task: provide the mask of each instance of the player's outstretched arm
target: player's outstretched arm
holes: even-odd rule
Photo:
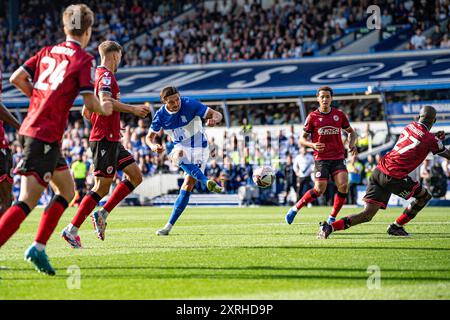
[[[348,134],[349,134],[349,149],[352,154],[353,155],[355,155],[357,153],[356,142],[357,138],[357,134],[355,130],[351,127],[345,129]]]
[[[109,99],[101,99],[104,101],[99,101],[99,99],[92,93],[84,93],[83,95],[82,93],[84,104],[89,111],[97,113],[101,115],[108,116],[112,114],[113,110],[113,105]]]
[[[144,118],[147,116],[150,111],[150,107],[145,105],[131,106],[133,105],[126,104],[112,98],[110,98],[110,99],[113,104],[113,110],[116,111],[126,113],[130,113],[134,115],[139,117]],[[102,95],[105,94],[106,96],[106,93],[102,93]]]
[[[4,121],[5,122],[17,130],[19,130],[20,126],[20,122],[15,118],[1,101],[0,102],[0,120]]]
[[[223,117],[221,113],[209,108],[205,118],[206,120],[206,125],[212,127],[216,125],[222,121]]]
[[[30,81],[29,79],[30,77],[28,73],[21,67],[20,67],[11,75],[9,80],[11,84],[15,86],[17,88],[28,97],[31,97],[33,90],[33,85]]]
[[[299,145],[307,147],[312,148],[317,151],[320,152],[324,150],[325,146],[325,144],[320,142],[314,143],[310,141],[310,133],[306,132],[305,131],[301,137],[300,135],[299,141]]]
[[[163,146],[159,144],[156,143],[155,139],[158,133],[157,133],[153,131],[149,131],[145,139],[146,142],[152,151],[159,153],[161,153],[165,150]]]

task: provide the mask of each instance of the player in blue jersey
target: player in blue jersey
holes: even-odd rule
[[[222,118],[222,114],[210,108],[195,100],[181,96],[175,87],[171,86],[161,90],[160,95],[160,99],[164,104],[156,113],[152,121],[151,127],[146,137],[146,141],[149,146],[154,152],[161,153],[164,151],[164,147],[156,141],[157,136],[163,131],[167,133],[172,139],[174,143],[174,147],[169,156],[170,159],[184,170],[186,176],[168,222],[164,228],[156,232],[157,235],[168,235],[174,225],[186,207],[189,201],[190,194],[198,181],[207,187],[207,189],[213,192],[219,193],[223,192],[223,188],[214,181],[207,178],[203,173],[210,154],[207,140],[202,123],[202,119],[206,119],[206,125],[211,127],[221,122]]]

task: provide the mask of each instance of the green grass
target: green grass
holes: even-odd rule
[[[110,216],[105,242],[96,239],[89,217],[79,232],[85,249],[73,251],[59,236],[60,231],[69,222],[75,211],[71,209],[65,213],[46,250],[58,275],[53,277],[37,273],[23,258],[24,251],[33,240],[39,222],[41,210],[35,210],[23,224],[21,228],[0,251],[0,300],[5,299],[450,299],[450,208],[426,208],[406,229],[414,235],[408,238],[391,238],[385,232],[387,225],[399,215],[400,209],[381,210],[371,222],[332,235],[328,240],[316,240],[318,222],[326,218],[330,208],[305,209],[297,217],[293,225],[284,224],[284,215],[287,208],[279,207],[251,208],[188,208],[168,237],[158,237],[153,232],[164,225],[170,213],[171,208],[117,208]],[[381,288],[370,290],[367,286],[367,267],[377,265],[381,271]],[[81,271],[81,289],[68,289],[68,266],[77,265]],[[341,216],[359,211],[359,209],[344,208]]]

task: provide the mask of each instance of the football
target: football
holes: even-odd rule
[[[275,179],[275,175],[271,167],[265,166],[256,169],[253,173],[253,180],[257,186],[261,188],[265,188],[270,187],[273,183]]]

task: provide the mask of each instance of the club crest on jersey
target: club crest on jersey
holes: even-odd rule
[[[323,118],[318,118],[320,119],[318,120],[322,122],[323,120]]]
[[[321,172],[316,172],[315,176],[316,178],[320,178],[321,176]]]
[[[334,121],[339,121],[339,116],[335,115],[333,117]]]
[[[111,83],[111,77],[104,77],[102,81],[104,85],[110,85]]]
[[[187,122],[187,118],[183,115],[181,117],[182,122],[185,123]]]
[[[50,172],[46,172],[43,177],[44,182],[48,183],[51,179],[52,175],[52,173]]]
[[[321,135],[335,135],[340,134],[340,129],[335,127],[330,126],[326,126],[318,129],[318,134]]]
[[[106,150],[102,149],[100,152],[102,158],[106,153]]]
[[[113,168],[114,167],[110,166],[108,167],[107,168],[107,174],[111,174],[113,172]]]
[[[46,154],[51,150],[51,146],[50,145],[46,145],[45,143],[44,148],[44,154]]]

